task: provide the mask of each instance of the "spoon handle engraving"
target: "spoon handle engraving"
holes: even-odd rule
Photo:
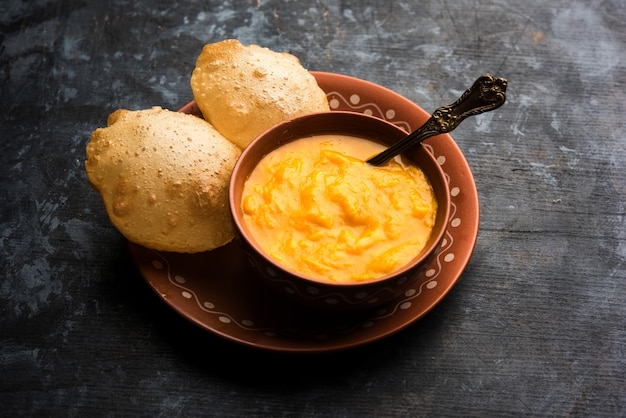
[[[477,79],[472,86],[463,93],[460,98],[450,105],[437,108],[425,124],[389,148],[367,160],[369,164],[378,166],[413,146],[432,136],[452,131],[467,117],[493,110],[504,104],[506,97],[507,80],[503,78],[496,78],[490,74],[484,74]]]

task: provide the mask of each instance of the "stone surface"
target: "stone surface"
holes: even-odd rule
[[[626,86],[626,15],[623,1],[511,2],[488,0],[402,2],[338,0],[307,2],[262,0],[205,2],[36,0],[0,4],[0,264],[4,273],[0,285],[0,406],[8,416],[178,415],[253,416],[626,416],[626,134],[624,94]],[[401,333],[367,347],[328,355],[292,356],[255,351],[229,343],[184,321],[153,294],[134,268],[124,240],[109,223],[99,198],[87,183],[84,168],[85,146],[93,129],[105,125],[107,115],[117,108],[139,109],[157,105],[176,110],[192,98],[188,79],[203,44],[230,38],[294,53],[308,69],[348,74],[386,86],[431,111],[454,100],[479,75],[487,71],[509,79],[507,104],[497,111],[467,120],[453,134],[473,169],[481,201],[481,227],[474,256],[461,281],[434,311]]]

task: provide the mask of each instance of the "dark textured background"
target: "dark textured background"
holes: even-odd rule
[[[391,2],[387,0],[248,1],[33,1],[0,2],[0,272],[0,409],[4,415],[89,416],[99,415],[188,416],[194,415],[233,416],[626,416],[626,96],[626,14],[624,1],[569,1],[439,0]],[[93,129],[105,125],[108,114],[119,107],[138,109],[158,105],[175,110],[192,98],[188,79],[203,44],[229,37],[296,54],[307,68],[364,78],[399,92],[429,111],[454,100],[480,73],[491,72],[509,79],[508,103],[497,111],[467,120],[454,134],[474,172],[481,202],[481,228],[473,259],[458,285],[432,313],[394,337],[359,349],[327,355],[291,356],[261,352],[237,346],[193,327],[161,302],[137,273],[122,238],[110,224],[99,199],[87,183],[84,168],[85,146]]]

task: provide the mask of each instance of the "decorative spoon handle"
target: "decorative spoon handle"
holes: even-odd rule
[[[439,107],[433,113],[426,123],[406,137],[384,151],[368,159],[367,163],[378,166],[413,146],[432,136],[452,131],[467,117],[493,110],[504,104],[506,97],[507,80],[503,78],[496,78],[490,74],[484,74],[478,78],[470,88],[466,90],[460,98],[451,105]]]

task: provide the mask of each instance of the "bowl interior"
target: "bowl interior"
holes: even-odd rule
[[[266,261],[280,269],[287,270],[264,254],[251,235],[243,219],[243,212],[241,202],[245,182],[260,160],[270,152],[284,144],[304,136],[327,134],[347,134],[369,139],[390,146],[406,136],[407,132],[396,126],[379,118],[351,112],[332,111],[334,112],[310,114],[286,121],[268,130],[252,141],[242,153],[235,167],[231,178],[229,198],[234,223],[241,235]],[[402,274],[423,261],[436,250],[443,237],[449,216],[450,198],[445,175],[434,157],[423,147],[418,145],[404,152],[402,156],[420,167],[428,178],[433,188],[438,205],[436,219],[431,235],[423,250],[406,266],[389,275],[365,282],[365,284],[381,281]],[[303,276],[293,271],[288,272],[292,274],[315,283],[321,283],[318,280]],[[357,286],[364,283],[343,283],[342,286],[349,285]]]

